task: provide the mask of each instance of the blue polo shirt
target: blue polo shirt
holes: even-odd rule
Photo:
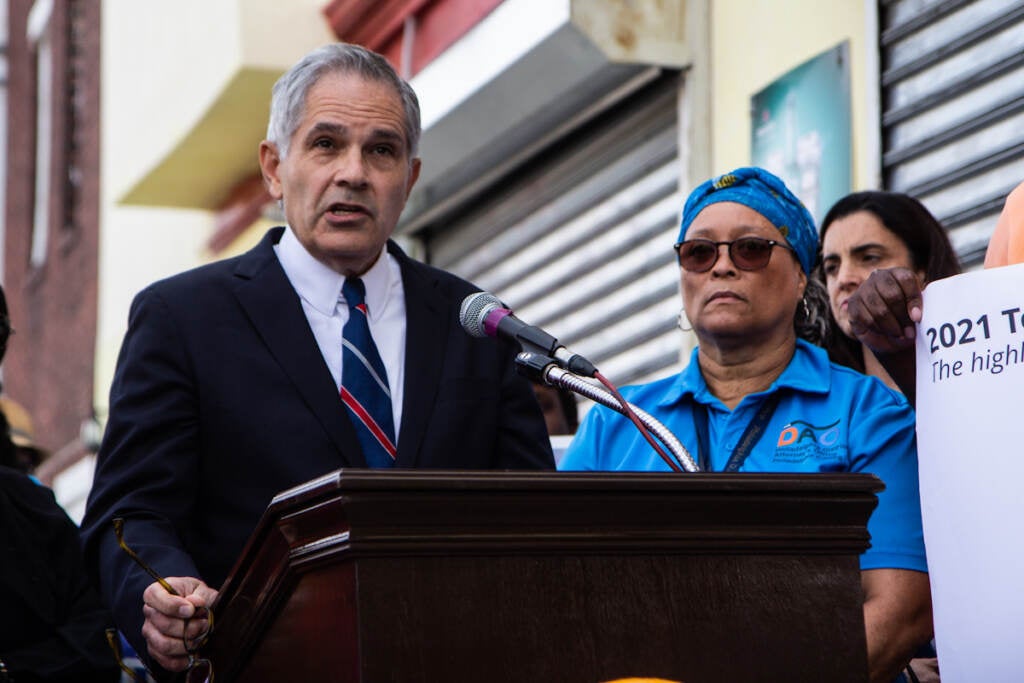
[[[861,569],[896,568],[927,572],[920,510],[914,412],[903,396],[874,378],[831,363],[824,350],[798,339],[794,357],[778,379],[766,391],[748,395],[731,411],[711,393],[699,369],[696,348],[688,365],[680,374],[650,383],[621,388],[622,395],[664,424],[696,458],[698,452],[693,419],[693,406],[696,402],[707,407],[711,469],[721,472],[750,421],[769,395],[782,391],[780,401],[763,434],[740,468],[744,472],[849,472],[874,474],[886,484],[868,524],[872,545],[861,557]],[[628,419],[600,405],[591,409],[559,465],[559,470],[640,471],[666,471],[670,470]]]

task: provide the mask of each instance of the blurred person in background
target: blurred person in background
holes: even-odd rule
[[[534,392],[542,411],[549,436],[556,465],[560,462],[570,442],[578,427],[578,408],[575,394],[568,389],[535,382],[533,386]]]
[[[85,569],[78,538],[78,528],[57,503],[52,492],[29,477],[26,470],[33,462],[31,451],[27,460],[24,435],[20,445],[14,443],[5,413],[9,411],[19,419],[27,418],[7,400],[0,415],[0,583],[0,682],[29,683],[111,683],[119,679],[119,668],[106,640],[106,632],[114,623]],[[11,330],[5,296],[0,288],[0,361],[4,355]]]
[[[852,334],[847,305],[848,300],[875,270],[889,268],[902,268],[912,272],[922,290],[931,282],[961,273],[960,263],[946,232],[938,221],[919,200],[906,194],[881,191],[865,191],[847,195],[834,204],[823,219],[820,231],[822,250],[820,266],[814,273],[826,286],[830,298],[831,329],[826,347],[833,361],[880,379],[892,388],[904,392],[913,390],[914,361],[884,356],[885,364]],[[932,643],[919,651],[908,667],[920,681],[938,681],[937,661]],[[899,383],[888,373],[887,366],[901,379]],[[907,398],[913,404],[914,395]]]
[[[828,290],[833,325],[826,346],[833,361],[880,379],[892,388],[902,391],[913,405],[913,359],[909,359],[910,378],[906,377],[908,359],[883,358],[896,376],[891,375],[878,357],[852,334],[847,301],[875,270],[899,267],[912,273],[921,291],[930,282],[961,273],[960,264],[945,230],[920,201],[906,194],[878,191],[855,192],[842,198],[827,213],[820,228],[821,266],[815,273]]]
[[[36,444],[33,421],[28,411],[18,402],[8,396],[0,396],[0,410],[6,418],[10,429],[10,438],[15,450],[16,468],[28,474],[35,474],[37,469],[49,455],[48,451]]]
[[[575,394],[567,389],[539,383],[534,383],[534,392],[543,413],[549,436],[564,436],[574,434],[578,426],[578,412]]]
[[[876,269],[848,299],[847,306],[851,333],[876,356],[913,404],[916,396],[916,378],[915,325],[921,320],[923,303],[922,284],[913,269],[902,266]],[[1007,197],[987,249],[984,264],[985,268],[999,267],[1024,263],[1024,183],[1020,183]]]

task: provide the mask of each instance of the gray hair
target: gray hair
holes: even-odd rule
[[[802,301],[798,304],[794,320],[794,327],[797,337],[816,345],[823,346],[829,334],[829,317],[830,305],[827,290],[823,283],[814,277],[808,277]]]
[[[273,86],[267,140],[274,144],[282,160],[287,155],[289,143],[303,116],[308,92],[325,73],[355,74],[365,79],[390,85],[400,97],[404,113],[404,129],[410,160],[416,157],[421,133],[420,109],[417,97],[410,85],[402,80],[383,56],[359,46],[346,43],[332,43],[310,52],[284,74]]]

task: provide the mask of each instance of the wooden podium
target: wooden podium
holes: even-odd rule
[[[214,664],[217,682],[330,681],[357,683],[594,683],[627,677],[657,677],[689,683],[729,681],[866,681],[867,675],[858,555],[869,545],[865,525],[883,484],[871,475],[556,473],[340,470],[275,497],[214,605],[216,628],[204,651]]]

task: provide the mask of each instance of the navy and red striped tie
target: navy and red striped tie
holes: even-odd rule
[[[349,318],[343,329],[343,349],[341,397],[353,422],[368,466],[380,468],[393,466],[396,456],[395,433],[390,389],[385,368],[369,330],[365,297],[365,287],[360,278],[346,278],[341,292],[349,308]]]

